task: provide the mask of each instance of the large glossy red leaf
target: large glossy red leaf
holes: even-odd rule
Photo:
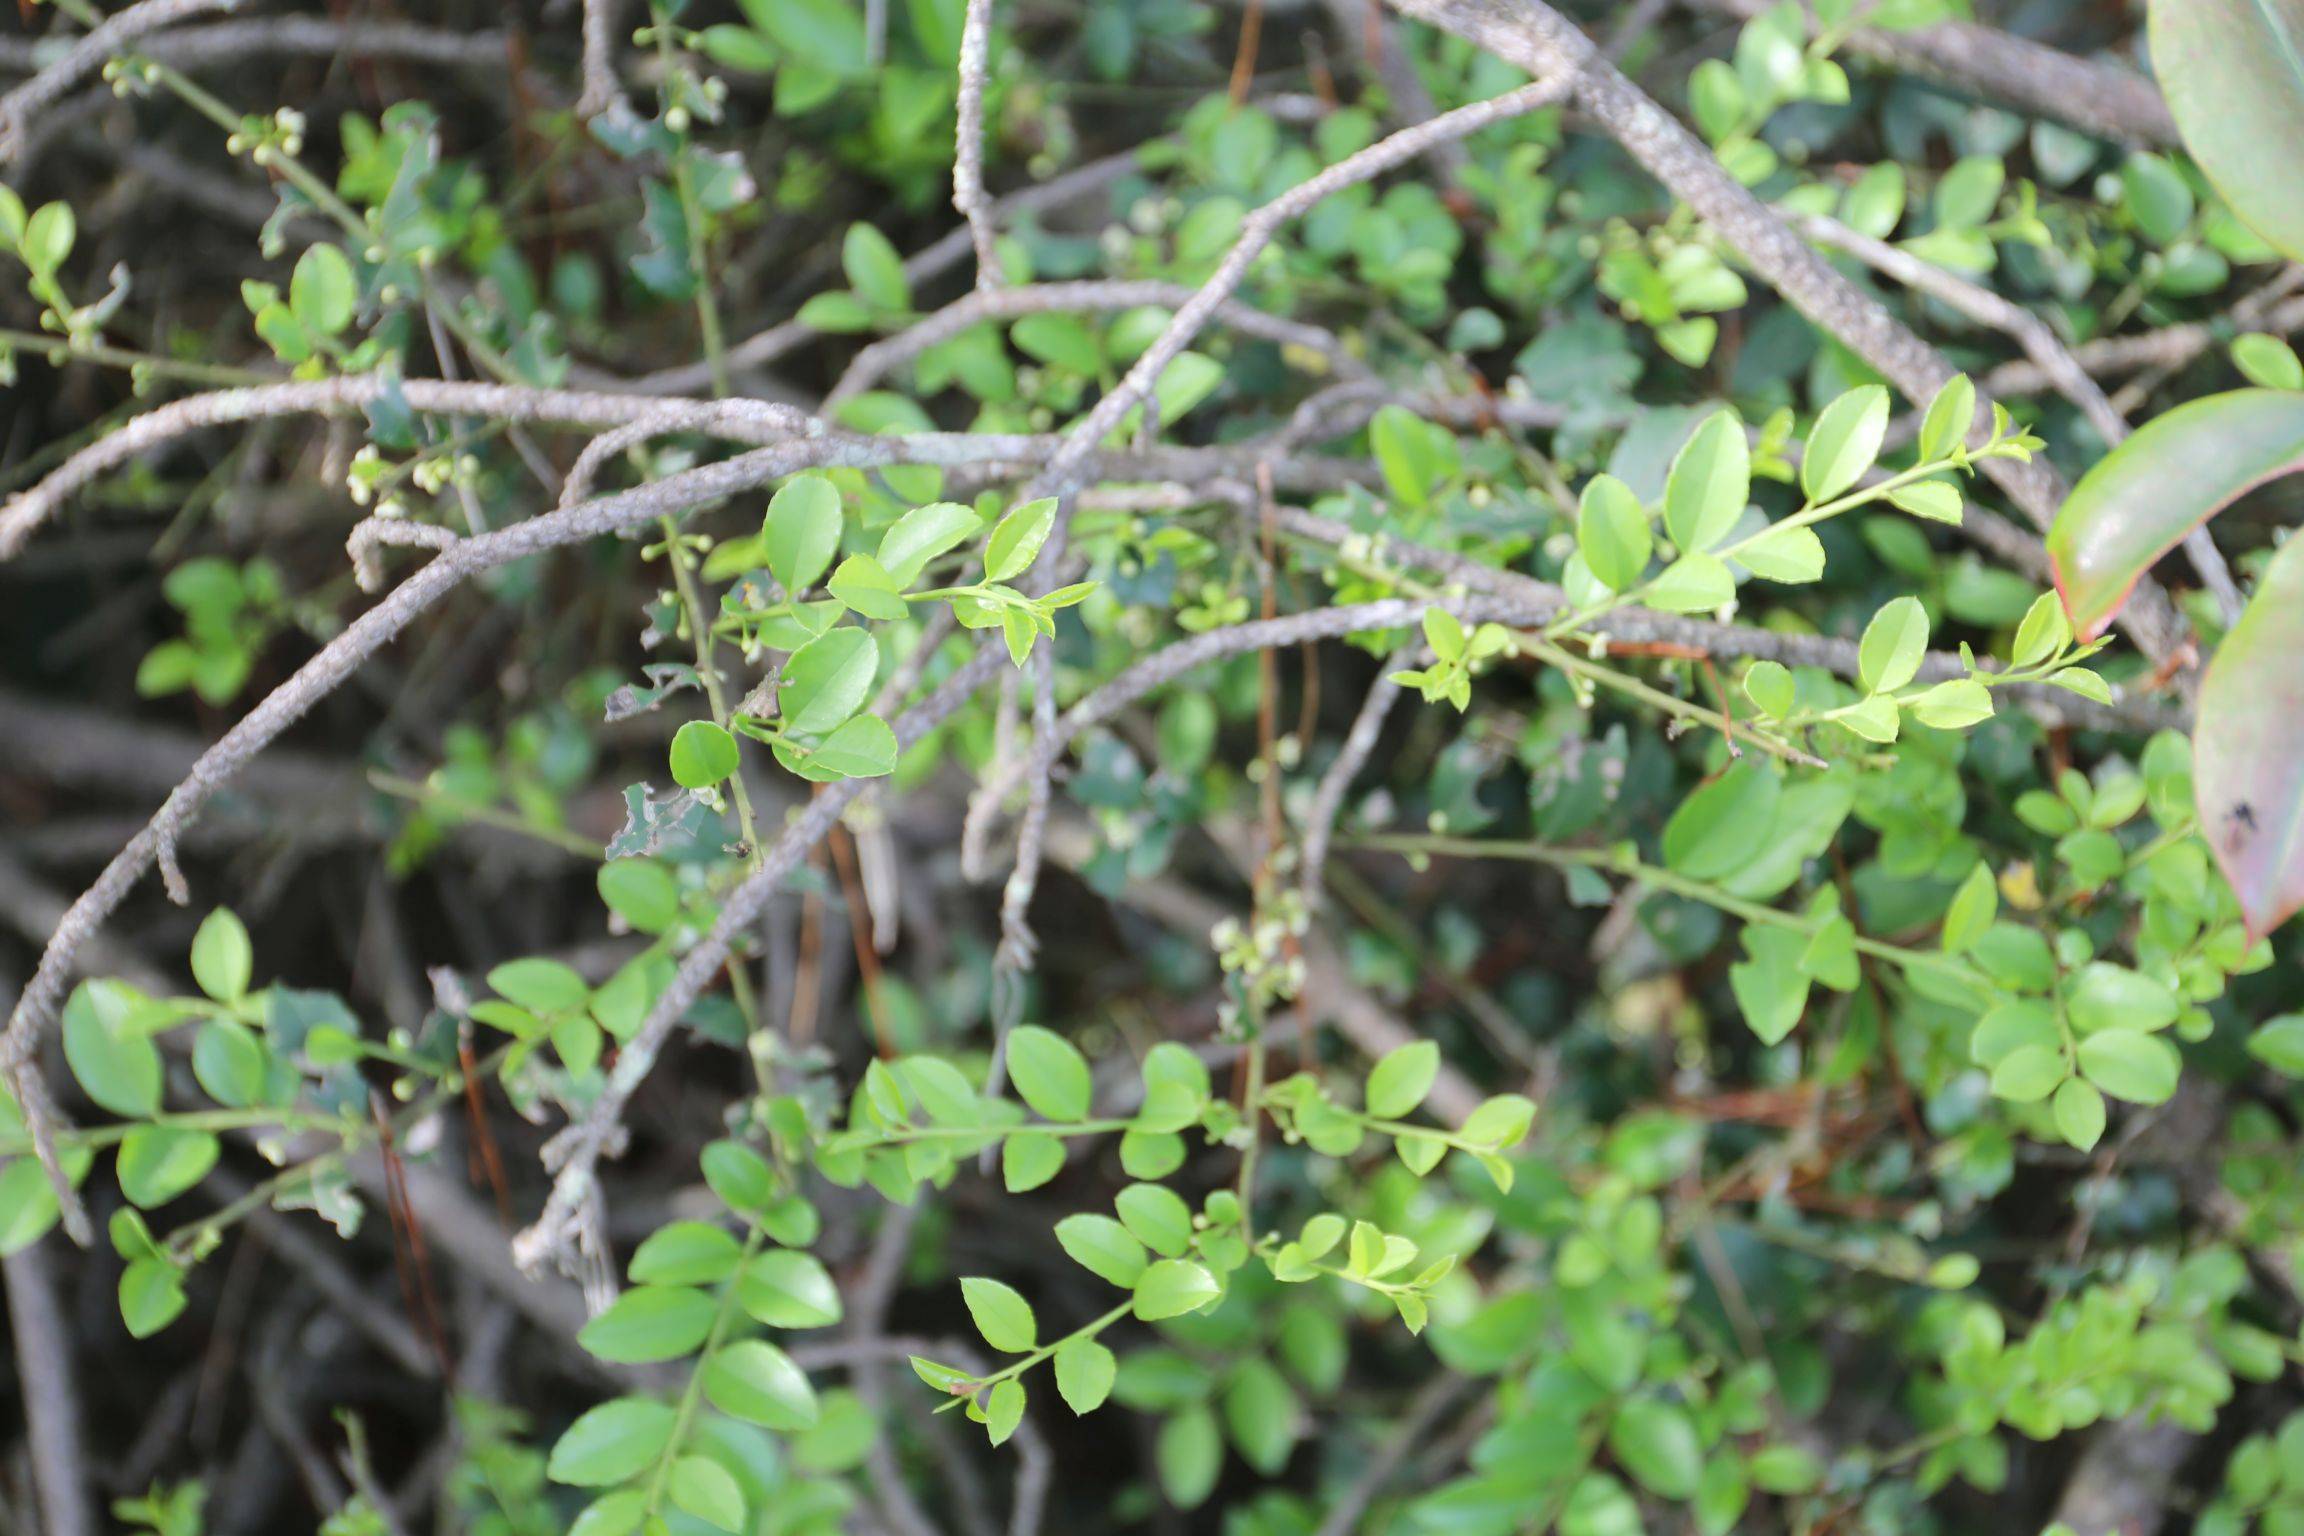
[[[2202,684],[2194,742],[2196,797],[2203,832],[2236,894],[2252,936],[2262,937],[2304,905],[2304,663],[2304,536],[2292,538],[2273,559],[2244,615],[2219,649]]]
[[[2139,578],[2197,526],[2258,485],[2304,466],[2304,392],[2245,390],[2192,401],[2152,421],[2088,472],[2061,509],[2047,539],[2056,582],[2076,634],[2092,639],[2108,626]]]
[[[2304,259],[2304,59],[2304,0],[2151,0],[2150,32],[2154,69],[2186,146],[2235,212],[2270,243],[2292,258]]]

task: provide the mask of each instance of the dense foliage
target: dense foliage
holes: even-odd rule
[[[234,13],[231,0],[39,0],[1,47],[0,808],[0,1220],[24,1451],[0,1482],[26,1529],[931,1536],[1151,1527],[1239,1536],[2304,1532],[2302,990],[2286,919],[2304,899],[2304,545],[2276,537],[2304,449],[2304,165],[2264,150],[2304,122],[2304,14],[2293,0],[1966,0],[1345,1],[629,0]]]

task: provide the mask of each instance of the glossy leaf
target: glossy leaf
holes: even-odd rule
[[[2076,633],[2084,640],[2096,638],[2110,624],[2138,580],[2194,528],[2267,480],[2304,467],[2304,394],[2248,389],[2190,402],[2150,422],[2085,476],[2062,507],[2047,539],[2056,581]]]
[[[2304,4],[2297,0],[2151,0],[2150,41],[2155,71],[2186,146],[2233,210],[2265,240],[2292,258],[2304,259],[2304,160],[2295,151],[2304,141]]]
[[[2236,896],[2252,937],[2263,937],[2304,905],[2304,671],[2296,663],[2304,651],[2304,539],[2292,539],[2272,560],[2250,605],[2215,656],[2202,684],[2194,742],[2194,776],[2201,829]]]

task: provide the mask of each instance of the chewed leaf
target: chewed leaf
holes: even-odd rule
[[[2252,938],[2264,936],[2304,905],[2304,672],[2295,663],[2304,650],[2304,538],[2290,541],[2272,561],[2244,615],[2217,653],[2202,684],[2194,746],[2196,793],[2201,828],[2238,899]]]
[[[2150,9],[2150,43],[2156,73],[2186,146],[2235,213],[2267,241],[2291,257],[2304,259],[2304,162],[2292,150],[2304,141],[2304,5],[2294,0],[2153,0]]]
[[[2085,475],[2060,511],[2047,539],[2056,581],[2076,633],[2084,640],[2096,638],[2110,623],[2139,579],[2193,529],[2262,483],[2304,467],[2304,393],[2244,389],[2183,405],[2148,424]]]

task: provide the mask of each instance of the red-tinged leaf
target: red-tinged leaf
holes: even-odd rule
[[[2304,905],[2304,670],[2296,664],[2304,649],[2304,538],[2293,539],[2274,557],[2244,615],[2218,651],[2202,683],[2194,745],[2196,792],[2201,827],[2238,899],[2252,939],[2263,937]]]
[[[2139,579],[2192,530],[2249,491],[2278,476],[2304,468],[2304,393],[2245,389],[2188,403],[2152,421],[2088,472],[2061,509],[2047,539],[2057,585],[2077,636],[2092,640],[2108,626]]]
[[[2304,142],[2304,0],[2151,0],[2150,41],[2155,71],[2185,144],[2232,209],[2263,238],[2292,258],[2304,259],[2304,159],[2295,152]]]

